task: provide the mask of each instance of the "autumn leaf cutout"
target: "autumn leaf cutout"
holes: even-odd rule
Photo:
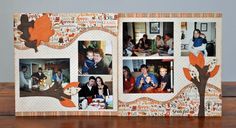
[[[37,46],[39,46],[41,42],[49,42],[49,38],[54,34],[54,30],[52,30],[52,24],[49,17],[47,16],[49,15],[44,15],[42,16],[37,19],[36,20],[34,24],[34,27],[29,27],[29,32],[30,36],[29,40],[31,41],[35,41],[37,42]]]
[[[65,98],[62,98],[64,99],[60,101],[61,105],[63,105],[65,107],[76,107],[74,103],[69,99]]]
[[[189,60],[190,64],[198,69],[198,71],[199,71],[209,69],[209,66],[211,65],[205,65],[205,61],[203,53],[200,52],[196,57],[193,53],[190,52],[189,56]],[[210,71],[208,70],[207,71],[205,74],[209,76],[211,78],[215,76],[219,70],[220,65],[219,67],[219,65],[215,65],[213,69],[213,70]],[[191,74],[190,73],[190,69],[188,68],[183,68],[183,71],[186,78],[190,81],[194,80],[193,79]]]

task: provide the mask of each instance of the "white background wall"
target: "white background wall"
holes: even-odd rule
[[[41,0],[37,1],[33,0],[1,0],[0,3],[0,58],[1,62],[0,67],[0,82],[14,82],[14,60],[13,37],[13,32],[12,28],[13,24],[12,15],[16,12],[61,12],[65,13],[74,12],[80,13],[78,12],[222,12],[223,14],[223,52],[223,63],[222,67],[223,73],[222,72],[223,81],[236,81],[236,59],[234,56],[236,53],[236,42],[234,39],[236,31],[236,15],[232,12],[236,12],[236,7],[235,9],[236,1],[234,0],[219,1],[205,0],[175,0],[177,1],[169,0],[150,0],[146,1],[122,0],[101,0],[97,1],[93,0],[63,0],[65,1],[57,0]]]
[[[216,23],[214,22],[197,22],[196,26],[196,30],[197,29],[201,30],[201,23],[207,23],[207,31],[200,31],[205,34],[207,41],[212,41],[212,39],[215,43],[216,39],[216,31],[215,33],[216,27]],[[183,32],[184,30],[185,38],[186,39],[181,40],[181,44],[189,44],[190,40],[192,40],[193,36],[193,32],[195,28],[194,25],[195,27],[195,23],[193,22],[187,22],[187,31],[186,29],[182,29]]]
[[[204,33],[206,36],[207,41],[211,41],[211,40],[215,41],[216,39],[216,35],[215,31],[216,27],[215,26],[216,24],[215,23],[205,22],[197,22],[196,28],[200,30],[201,30],[201,23],[207,23],[207,31],[202,32],[204,31],[201,32]]]
[[[194,23],[195,22],[188,22],[187,25],[187,30],[185,29],[181,31],[184,31],[185,37],[182,41],[181,39],[181,44],[189,44],[190,41],[193,37]]]

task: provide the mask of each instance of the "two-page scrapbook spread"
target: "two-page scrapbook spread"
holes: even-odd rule
[[[13,19],[14,44],[15,60],[15,90],[16,116],[60,116],[71,115],[124,116],[222,116],[222,111],[221,66],[222,60],[221,56],[222,38],[222,13],[15,13]]]

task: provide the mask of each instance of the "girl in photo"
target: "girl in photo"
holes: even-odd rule
[[[96,77],[96,81],[98,92],[96,97],[99,98],[105,98],[105,96],[108,96],[109,92],[108,86],[104,84],[103,79],[100,77]]]
[[[124,93],[132,93],[134,90],[135,79],[132,75],[129,68],[126,66],[124,66],[123,69],[123,87]]]
[[[157,35],[156,38],[156,42],[157,48],[163,47],[164,43],[162,37],[159,35]]]

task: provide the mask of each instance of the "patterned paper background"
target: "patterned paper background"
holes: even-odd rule
[[[102,31],[107,32],[115,36],[117,35],[117,14],[113,13],[64,13],[66,14],[60,13],[59,14],[53,13],[37,13],[39,14],[31,13],[26,13],[28,15],[29,21],[34,20],[34,21],[38,18],[44,15],[48,15],[49,18],[52,23],[52,28],[55,32],[53,36],[51,37],[50,38],[49,43],[43,42],[41,43],[46,46],[59,49],[64,48],[68,46],[72,43],[82,34],[88,31],[93,30],[98,30]],[[28,49],[24,45],[23,41],[20,37],[21,31],[17,30],[17,26],[21,24],[20,19],[21,15],[25,13],[20,13],[19,13],[14,15],[14,25],[13,29],[14,33],[14,44],[15,48],[20,49]]]

